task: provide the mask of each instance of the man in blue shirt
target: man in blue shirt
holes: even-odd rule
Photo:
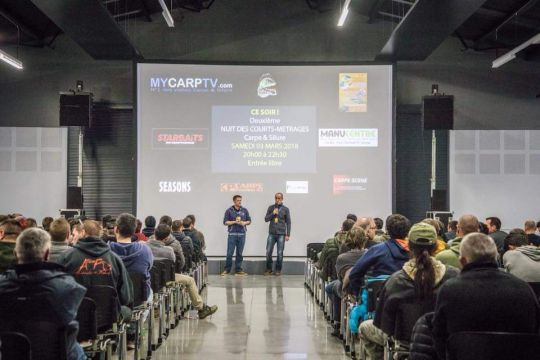
[[[265,218],[265,222],[269,222],[269,235],[267,239],[266,254],[266,268],[265,275],[272,275],[272,255],[275,243],[277,243],[277,259],[275,271],[275,275],[278,276],[281,274],[285,241],[288,241],[290,236],[291,221],[289,209],[283,205],[283,194],[279,192],[275,194],[275,203],[268,207]]]
[[[223,277],[231,272],[232,264],[232,257],[236,247],[235,270],[235,275],[248,275],[242,268],[242,263],[243,259],[242,254],[245,243],[247,225],[251,225],[251,219],[248,210],[241,206],[242,200],[242,196],[236,194],[233,198],[234,205],[227,209],[224,215],[223,224],[228,227],[228,233],[227,252],[225,268],[222,274]]]

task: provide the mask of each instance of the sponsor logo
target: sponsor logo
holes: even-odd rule
[[[367,73],[339,73],[339,110],[342,112],[367,112]]]
[[[220,186],[220,192],[263,192],[263,183],[221,183]]]
[[[341,129],[319,128],[319,147],[378,147],[378,129],[357,129],[355,128]]]
[[[342,194],[345,192],[362,191],[367,190],[368,177],[353,177],[346,175],[333,175],[333,194],[337,195]]]
[[[234,85],[231,83],[222,82],[219,78],[186,77],[185,77],[151,77],[149,83],[150,91],[155,92],[170,92],[199,93],[228,92],[232,92]]]
[[[277,82],[275,81],[270,73],[266,73],[260,76],[257,92],[257,93],[260,98],[266,98],[270,96],[277,96]]]
[[[171,128],[167,129],[153,129],[153,149],[207,149],[209,145],[209,141],[208,137],[209,133],[208,129],[182,129]]]
[[[309,190],[309,182],[307,181],[287,181],[286,184],[286,193],[291,194],[308,194]]]
[[[159,192],[162,193],[169,193],[173,192],[182,193],[186,193],[191,192],[192,189],[191,185],[191,181],[159,181]]]
[[[85,258],[79,267],[75,272],[76,275],[110,275],[112,270],[112,265],[106,261],[102,258]]]

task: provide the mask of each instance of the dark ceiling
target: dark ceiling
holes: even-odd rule
[[[447,36],[457,36],[466,50],[476,51],[497,50],[502,54],[540,33],[540,0],[470,0],[464,1],[436,0],[352,0],[351,10],[366,16],[368,22],[386,21],[394,24],[394,31],[377,58],[396,61],[403,60],[424,60]],[[0,47],[16,45],[39,47],[54,47],[54,39],[61,34],[69,36],[95,59],[127,59],[142,56],[132,44],[122,25],[122,21],[137,18],[151,22],[151,15],[162,11],[158,0],[58,0],[54,1],[36,0],[1,0],[0,5]],[[180,11],[199,11],[203,20],[205,11],[212,11],[213,0],[164,0],[168,7],[174,9],[177,16]],[[339,0],[304,0],[306,11],[339,11]],[[540,60],[540,45],[534,45],[519,54],[526,60]],[[287,11],[287,2],[283,0],[283,12]]]

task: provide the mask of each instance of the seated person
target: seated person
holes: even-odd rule
[[[181,272],[186,272],[190,270],[192,266],[194,249],[193,248],[193,243],[190,237],[185,235],[182,230],[182,220],[174,220],[171,227],[172,231],[172,236],[180,243],[184,257],[185,261],[185,265]]]
[[[459,260],[463,267],[459,276],[446,282],[439,290],[432,324],[436,350],[440,358],[444,359],[446,355],[446,343],[449,337],[456,332],[471,331],[538,333],[540,321],[540,314],[538,301],[532,290],[527,283],[508,273],[499,270],[497,262],[498,252],[495,242],[488,235],[477,233],[471,233],[464,237],[461,243]]]
[[[197,285],[192,277],[181,273],[175,273],[175,281],[186,287],[193,307],[198,310],[199,319],[203,319],[216,312],[218,308],[215,306],[209,306],[204,304],[198,290]],[[159,225],[156,229],[154,237],[150,239],[147,243],[150,247],[154,256],[155,260],[162,259],[166,259],[174,261],[176,260],[174,252],[172,248],[165,245],[164,243],[171,233],[171,228],[166,224],[164,223]]]
[[[535,221],[533,220],[527,220],[524,225],[524,229],[527,235],[529,242],[530,245],[536,246],[540,246],[540,236],[535,233],[536,227]]]
[[[203,250],[203,246],[204,238],[194,228],[194,224],[191,218],[187,217],[182,220],[182,231],[184,235],[188,237],[192,240],[193,248],[193,261],[196,263],[207,260]]]
[[[529,239],[524,231],[520,229],[513,229],[506,237],[504,241],[506,251],[503,256],[503,265],[507,272],[527,282],[540,282],[540,248],[533,245],[529,245]]]
[[[52,317],[57,319],[67,330],[67,340],[68,360],[82,360],[87,358],[77,341],[78,324],[76,320],[77,310],[83,299],[86,292],[84,287],[76,283],[72,276],[65,273],[60,265],[46,262],[48,258],[51,244],[50,236],[46,231],[36,228],[31,228],[22,232],[16,240],[15,250],[17,262],[13,270],[8,271],[0,276],[0,291],[2,297],[11,296],[15,298],[30,293],[34,294],[39,293],[50,310]]]
[[[360,336],[371,360],[383,359],[385,334],[393,335],[394,331],[398,306],[402,301],[413,301],[420,304],[425,304],[425,310],[434,309],[437,290],[449,279],[458,275],[459,270],[450,266],[446,266],[437,260],[433,256],[438,246],[437,242],[438,236],[434,227],[427,223],[422,222],[412,226],[408,235],[411,259],[404,264],[402,269],[393,274],[386,282],[383,289],[380,293],[374,320],[367,320],[360,324]]]
[[[141,232],[142,227],[142,223],[138,218],[137,220],[137,224],[135,232],[133,237],[133,241],[147,241],[148,239],[148,237]]]
[[[460,246],[462,239],[465,235],[479,231],[479,222],[477,218],[473,215],[464,215],[459,218],[457,226],[457,236],[450,244],[450,248],[446,250],[441,251],[436,255],[436,259],[442,262],[443,264],[461,268],[461,264],[459,260],[460,252]]]
[[[0,223],[0,272],[2,272],[8,268],[16,264],[16,258],[14,253],[16,240],[18,235],[22,232],[22,227],[20,222],[14,218],[9,218],[6,216]]]
[[[94,285],[102,285],[111,286],[116,289],[118,297],[118,309],[121,313],[122,319],[127,319],[131,318],[131,313],[130,308],[133,303],[133,290],[131,280],[122,260],[110,248],[101,238],[101,226],[97,221],[91,220],[85,220],[78,236],[81,236],[73,246],[58,257],[57,262],[65,267],[67,272],[73,275],[77,281],[88,289]]]
[[[402,268],[404,264],[409,258],[409,246],[406,238],[411,226],[409,221],[405,216],[398,214],[392,214],[386,220],[386,228],[390,239],[384,242],[371,247],[356,263],[351,270],[348,277],[348,281],[344,278],[344,282],[350,282],[349,289],[352,294],[357,295],[363,285],[365,275],[379,276],[380,275],[390,275]]]
[[[203,253],[206,249],[206,246],[204,234],[199,230],[196,227],[195,229],[196,224],[196,220],[195,215],[191,214],[189,215],[188,215],[185,217],[191,219],[193,227],[192,226],[193,233],[194,231],[194,236],[198,238],[198,239],[201,244],[202,249]]]
[[[440,223],[436,220],[431,218],[427,218],[421,221],[423,222],[431,225],[436,229],[437,233],[437,247],[435,251],[435,255],[449,248],[449,247],[446,242],[442,237],[443,233],[443,228],[442,228]]]
[[[116,242],[115,233],[114,234],[115,218],[111,215],[105,215],[102,219],[102,230],[103,228],[102,240],[107,243]]]
[[[56,262],[57,258],[66,250],[70,249],[68,242],[70,235],[70,226],[67,220],[63,218],[59,218],[51,222],[49,226],[49,232],[52,241],[51,244],[49,259],[48,261],[52,262]]]
[[[154,234],[156,225],[156,221],[155,217],[151,216],[147,216],[145,219],[145,226],[142,230],[142,233],[148,238],[149,238]]]
[[[320,254],[319,261],[314,265],[321,270],[320,277],[326,281],[327,279],[335,280],[337,277],[335,267],[336,261],[340,251],[340,249],[348,235],[349,232],[354,225],[354,221],[348,219],[343,222],[340,232],[339,230],[334,237],[327,240]]]

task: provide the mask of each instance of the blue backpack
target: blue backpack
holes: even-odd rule
[[[360,303],[354,306],[351,312],[349,319],[349,327],[352,333],[357,334],[358,332],[358,327],[361,322],[370,319],[374,319],[375,315],[375,311],[369,311],[368,303],[371,302],[375,305],[377,294],[371,294],[371,298],[369,295],[372,291],[368,285],[376,282],[380,282],[384,283],[391,275],[380,275],[375,277],[366,277],[364,282],[364,286],[360,289]]]

